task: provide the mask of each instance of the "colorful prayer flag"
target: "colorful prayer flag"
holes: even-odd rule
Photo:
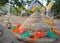
[[[26,37],[30,36],[30,31],[29,30],[20,36],[22,36],[22,38],[28,38]]]
[[[58,36],[54,34],[50,29],[48,32],[48,36],[52,38],[60,38]]]
[[[36,8],[36,5],[34,5],[32,9],[32,12],[34,12]]]
[[[20,32],[20,33],[24,33],[25,32],[25,28],[19,28]]]
[[[35,1],[32,1],[29,7],[30,11],[31,10],[35,3]]]
[[[29,39],[29,42],[33,42],[34,41],[39,37],[38,31],[37,30],[34,36],[30,41]]]
[[[40,38],[41,37],[44,37],[44,31],[43,31],[39,33]]]

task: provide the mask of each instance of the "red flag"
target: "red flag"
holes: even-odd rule
[[[17,25],[18,29],[21,25],[19,22]]]
[[[39,33],[40,38],[41,37],[44,37],[44,31],[42,30],[43,31]]]

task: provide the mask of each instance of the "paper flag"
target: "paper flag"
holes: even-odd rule
[[[43,21],[49,25],[53,22],[50,20],[45,20]]]
[[[18,27],[14,26],[13,27],[12,26],[10,30],[14,30]]]
[[[34,5],[32,9],[32,12],[34,12],[36,8],[36,5]]]
[[[17,29],[10,31],[12,32],[19,33],[19,29],[17,27]]]
[[[17,26],[18,28],[22,25],[18,23]]]
[[[30,11],[31,10],[35,3],[35,1],[32,1],[29,7]]]
[[[26,37],[30,36],[30,31],[29,30],[20,36],[22,36],[22,38],[28,38]]]
[[[17,27],[16,29],[11,31],[12,32],[19,33],[21,31],[19,29],[21,25],[20,25],[18,22]]]
[[[44,37],[44,31],[43,31],[39,33],[40,38],[41,37]]]
[[[48,36],[52,38],[60,38],[58,36],[54,34],[50,29],[48,32]]]
[[[25,28],[19,28],[21,34],[25,32]]]
[[[36,40],[39,36],[39,34],[37,30],[34,36],[31,40],[28,41],[31,42],[32,42]]]
[[[60,35],[58,31],[54,29],[55,30],[52,30],[54,34],[56,34],[59,38],[60,36]]]

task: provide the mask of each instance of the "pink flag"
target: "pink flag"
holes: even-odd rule
[[[25,28],[19,28],[20,32],[20,33],[24,33],[25,32]]]

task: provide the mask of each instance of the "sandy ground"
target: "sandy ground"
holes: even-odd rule
[[[4,21],[9,18],[12,23],[12,25],[16,25],[18,23],[22,24],[28,17],[26,15],[25,17],[12,15],[8,17],[5,16],[7,15],[3,16],[0,16],[0,25],[1,23],[4,27]],[[59,25],[60,27],[60,20],[56,19],[54,19],[54,22],[60,29]],[[36,41],[35,43],[37,43]],[[42,40],[43,40],[43,39],[42,38]],[[24,42],[23,41],[23,43],[24,43]]]
[[[6,15],[4,16],[0,16],[0,24],[4,25],[4,21],[9,18],[10,22],[11,20],[12,25],[16,25],[18,23],[22,24],[28,17],[25,16],[25,17],[12,15],[8,17]]]
[[[12,25],[16,25],[18,23],[22,24],[28,17],[27,16],[21,17],[23,16],[18,16],[12,15],[8,17],[5,15],[4,16],[0,16],[0,24],[4,25],[4,21],[9,18],[10,22],[11,20]],[[54,23],[58,25],[59,27],[60,23],[60,19],[54,19]]]

